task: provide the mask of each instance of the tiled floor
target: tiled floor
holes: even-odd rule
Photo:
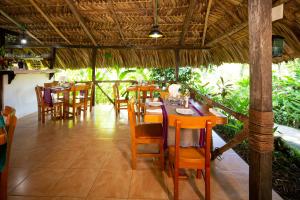
[[[166,172],[161,172],[157,166],[156,161],[152,159],[139,159],[136,171],[131,170],[130,161],[130,136],[126,111],[122,111],[120,117],[116,119],[113,108],[109,106],[97,106],[92,114],[88,114],[85,119],[82,118],[76,121],[55,121],[47,120],[44,125],[37,123],[37,115],[33,114],[19,119],[14,139],[10,166],[9,187],[9,200],[103,200],[107,199],[153,200],[172,199],[173,189],[173,182]],[[220,200],[232,199],[236,200],[243,199],[248,199],[248,165],[236,155],[234,151],[230,150],[223,155],[224,159],[220,161],[216,160],[212,162],[211,194],[213,199]],[[195,179],[193,173],[189,179],[181,180],[179,192],[180,199],[189,200],[204,199],[204,184],[203,179]],[[214,133],[214,146],[220,146],[224,142]],[[281,199],[275,192],[272,199]]]

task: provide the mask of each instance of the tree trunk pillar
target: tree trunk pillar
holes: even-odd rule
[[[272,200],[272,162],[273,140],[273,124],[272,101],[272,28],[272,21],[271,17],[272,7],[272,0],[248,0],[249,33],[249,52],[250,74],[250,99],[249,122],[249,143],[250,149],[249,158],[250,162],[249,175],[249,200]]]
[[[92,89],[92,102],[91,102],[94,107],[95,105],[95,98],[96,96],[95,91],[96,85],[95,87],[96,81],[96,62],[97,52],[97,48],[93,48],[92,51],[91,61],[92,75],[92,84],[93,82]]]

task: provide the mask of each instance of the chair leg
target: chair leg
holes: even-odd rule
[[[174,172],[174,200],[178,200],[178,195],[179,181],[179,169],[175,167]]]
[[[42,107],[38,106],[38,121],[41,121],[41,108]]]
[[[172,175],[172,168],[170,160],[168,162],[168,176],[171,177]]]
[[[165,164],[164,158],[164,154],[163,143],[161,143],[160,146],[160,155],[161,169],[163,172]]]
[[[199,170],[198,168],[196,178],[199,179],[201,179],[201,174],[202,176],[201,172],[200,168]]]
[[[210,168],[205,168],[205,200],[210,200]]]
[[[136,144],[134,143],[132,143],[131,147],[132,161],[132,169],[135,170],[136,168],[137,157],[136,154]]]
[[[92,101],[90,101],[90,106],[89,104],[90,110],[90,112],[92,112],[93,104],[92,106]]]
[[[42,123],[45,123],[45,116],[46,112],[44,108],[43,107],[41,111]]]

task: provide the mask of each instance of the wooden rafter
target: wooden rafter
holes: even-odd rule
[[[75,7],[75,6],[71,0],[65,0],[69,7],[71,11],[79,22],[82,27],[92,42],[94,46],[97,46],[97,42],[95,40],[93,36],[85,24],[85,23],[82,17],[79,13]]]
[[[183,23],[182,31],[180,37],[179,45],[184,45],[185,36],[190,24],[192,18],[196,3],[196,0],[190,0],[189,7],[188,7],[184,22]]]
[[[227,7],[223,4],[225,2],[221,1],[215,1],[217,5],[218,4],[224,11],[224,12],[231,16],[236,22],[241,23],[241,19],[237,16],[231,11],[227,9],[229,8],[225,8]]]
[[[53,28],[68,44],[72,44],[64,35],[53,23],[50,19],[39,6],[34,0],[29,0],[30,2],[37,10],[43,17]]]
[[[19,29],[23,30],[24,28],[24,26],[23,26],[15,20],[12,18],[5,12],[1,9],[0,8],[0,13],[10,21],[16,25]],[[25,29],[25,33],[29,36],[35,40],[40,44],[42,45],[45,44],[41,41],[34,35],[29,31]]]
[[[126,44],[126,42],[124,34],[121,27],[120,23],[118,19],[118,17],[116,13],[114,8],[114,4],[113,0],[111,0],[109,5],[108,8],[108,9],[110,12],[114,21],[115,22],[120,36],[123,43],[124,44]]]
[[[230,31],[225,33],[221,36],[207,43],[206,46],[211,46],[216,43],[217,43],[230,36],[243,29],[247,27],[248,23],[249,22],[245,22],[239,25],[235,28],[231,30]]]
[[[201,46],[202,45],[203,47],[205,43],[206,34],[208,25],[208,19],[211,7],[212,1],[213,0],[209,0],[208,3],[208,4],[205,17],[205,21],[203,33]]]

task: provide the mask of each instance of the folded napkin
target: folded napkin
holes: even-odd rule
[[[162,109],[160,108],[158,109],[147,109],[147,112],[152,113],[162,113]]]
[[[178,96],[179,94],[179,90],[181,86],[180,84],[173,84],[169,86],[168,91],[169,91],[169,95],[170,97],[174,97],[174,98]]]

